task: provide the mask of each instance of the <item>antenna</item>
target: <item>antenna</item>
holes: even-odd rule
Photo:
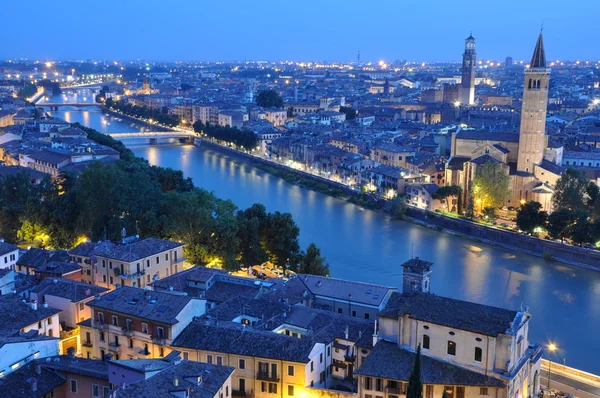
[[[104,241],[108,240],[107,239],[107,229],[105,225],[104,230]]]

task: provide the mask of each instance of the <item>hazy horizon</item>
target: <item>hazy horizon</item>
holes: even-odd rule
[[[595,44],[600,38],[600,31],[582,23],[582,17],[600,12],[600,3],[596,0],[582,0],[571,8],[556,0],[506,1],[494,4],[475,0],[461,0],[450,2],[423,0],[417,4],[390,0],[382,0],[372,7],[355,0],[306,1],[301,4],[264,0],[253,2],[234,0],[209,3],[179,0],[108,0],[88,5],[75,0],[63,0],[51,4],[41,0],[30,2],[11,2],[4,6],[5,15],[13,15],[4,22],[5,37],[9,37],[8,32],[18,32],[3,44],[3,56],[7,59],[80,60],[87,59],[124,61],[141,59],[154,62],[184,61],[188,62],[298,61],[355,61],[360,50],[362,62],[406,60],[416,62],[459,62],[465,39],[472,32],[477,41],[478,58],[501,61],[510,55],[516,61],[529,61],[542,23],[548,59],[593,60],[600,59],[600,51]]]

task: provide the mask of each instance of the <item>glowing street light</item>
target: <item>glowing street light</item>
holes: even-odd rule
[[[549,356],[548,373],[547,387],[550,388],[551,370],[551,362],[552,364],[551,356]],[[552,342],[550,342],[547,346],[548,352],[549,350],[552,355],[558,348],[556,344]]]

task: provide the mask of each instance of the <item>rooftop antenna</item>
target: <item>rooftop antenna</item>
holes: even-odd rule
[[[105,225],[104,230],[104,241],[108,240],[107,239],[107,229]]]
[[[125,242],[126,233],[126,229],[124,228],[122,228],[121,232],[122,240],[123,245]]]
[[[137,220],[136,221],[136,238],[139,238],[139,224]]]

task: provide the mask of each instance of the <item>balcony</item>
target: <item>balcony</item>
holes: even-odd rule
[[[258,373],[257,371],[256,379],[258,380],[275,382],[279,382],[280,380],[279,376],[276,374],[274,374],[266,372],[259,371]]]
[[[237,397],[247,397],[248,395],[249,394],[245,391],[237,390],[232,390],[232,396]]]
[[[186,261],[186,258],[182,257],[179,258],[175,259],[172,260],[173,265],[174,264],[176,264],[181,263]]]
[[[166,343],[166,341],[165,337],[151,336],[152,340],[153,343],[160,346],[164,346]]]
[[[120,353],[121,349],[121,345],[117,343],[113,342],[111,342],[110,344],[109,342],[108,350],[112,352],[119,353]]]
[[[133,273],[129,274],[127,273],[122,273],[118,275],[119,278],[128,279],[128,280],[132,279],[136,279],[145,275],[145,269],[142,269],[138,272]]]
[[[147,356],[151,354],[150,353],[148,350],[143,349],[139,351],[139,354],[143,356]]]
[[[92,348],[93,347],[93,343],[90,341],[84,341],[80,344],[84,347]]]
[[[69,330],[64,330],[60,332],[60,339],[63,340],[74,337],[78,336],[80,333],[80,329],[81,328],[77,327]]]
[[[125,336],[131,337],[133,335],[134,331],[132,327],[127,327],[127,326],[122,328],[122,334]]]
[[[401,394],[401,392],[400,388],[388,387],[387,388],[386,386],[385,391],[387,394],[397,395]]]
[[[101,330],[107,330],[109,326],[109,324],[105,323],[104,322],[99,320],[95,320],[94,322],[93,320],[92,326],[93,328]]]
[[[344,360],[347,362],[354,363],[355,359],[355,356],[353,355],[344,355]]]

